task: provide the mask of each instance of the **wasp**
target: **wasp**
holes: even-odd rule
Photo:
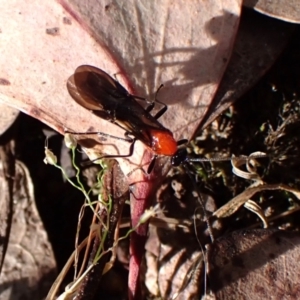
[[[128,157],[132,155],[134,148],[133,146],[136,140],[140,140],[150,149],[154,152],[155,156],[160,155],[168,156],[172,157],[172,163],[176,165],[178,160],[184,160],[182,153],[178,156],[178,145],[187,142],[187,140],[182,140],[178,142],[175,140],[171,131],[163,126],[157,119],[164,114],[167,109],[166,105],[155,98],[155,102],[152,102],[145,108],[136,100],[146,100],[144,98],[130,94],[119,82],[102,70],[93,66],[87,65],[81,65],[76,69],[74,74],[70,76],[67,82],[67,89],[72,98],[80,105],[89,110],[94,114],[103,119],[107,120],[121,128],[125,131],[126,140],[133,143],[128,155],[107,155],[104,157]],[[164,106],[153,117],[150,113],[155,105],[156,101]],[[153,167],[151,163],[148,169],[148,174]]]

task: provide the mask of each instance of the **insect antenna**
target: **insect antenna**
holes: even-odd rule
[[[189,167],[189,163],[186,161],[182,163],[182,165],[190,179],[194,187],[195,191],[197,195],[198,202],[202,211],[203,216],[206,223],[208,232],[212,243],[213,243],[215,239],[214,238],[213,232],[210,220],[210,218],[207,211],[205,207],[205,204],[198,187],[196,183],[194,177],[193,179],[192,173]]]
[[[189,158],[188,153],[186,147],[182,148],[179,148],[175,155],[171,159],[171,164],[174,166],[182,166],[190,178],[198,196],[198,201],[202,210],[207,226],[208,232],[213,243],[214,239],[213,232],[212,228],[203,199],[199,190],[192,175],[192,172],[190,168],[192,162],[202,162],[225,161],[231,161],[234,159],[241,161],[250,161],[251,159],[268,157],[268,155],[264,153],[259,152],[249,156],[225,157],[201,158]],[[177,142],[180,144],[184,144],[184,140]]]

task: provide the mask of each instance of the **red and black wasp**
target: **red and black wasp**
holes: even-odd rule
[[[79,104],[101,118],[107,120],[125,130],[125,140],[131,142],[129,153],[125,155],[106,155],[102,158],[115,157],[130,157],[133,153],[135,140],[140,140],[154,152],[155,156],[160,155],[168,156],[172,157],[172,165],[179,165],[182,161],[186,160],[186,153],[184,149],[178,149],[178,145],[188,142],[184,140],[176,142],[171,131],[158,122],[158,118],[166,112],[167,106],[155,98],[155,102],[150,102],[145,109],[137,100],[145,100],[145,98],[140,97],[130,94],[118,81],[114,79],[101,69],[87,65],[82,65],[77,68],[74,74],[67,80],[67,89],[74,100]],[[156,102],[164,106],[153,116],[149,113],[153,110]],[[152,170],[155,160],[154,158],[148,169],[148,174]]]

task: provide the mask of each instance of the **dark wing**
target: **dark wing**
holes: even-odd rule
[[[128,93],[121,85],[106,73],[100,69],[92,66],[86,65],[82,65],[77,68],[72,76],[68,79],[67,84],[67,88],[69,93],[76,102],[82,106],[90,110],[104,110],[111,111],[115,109],[118,104],[118,100],[127,97]]]
[[[141,141],[150,146],[152,142],[151,129],[170,132],[162,126],[149,112],[147,112],[125,88],[105,72],[95,67],[87,65],[82,65],[77,68],[72,76],[67,80],[67,89],[74,100],[79,104],[87,109],[92,110],[94,114],[104,119],[109,120],[132,134]]]

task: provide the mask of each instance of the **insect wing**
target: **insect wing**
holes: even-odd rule
[[[67,84],[67,88],[70,94],[75,101],[82,106],[88,109],[93,111],[102,110],[112,111],[118,104],[118,99],[126,97],[128,94],[126,90],[117,82],[113,79],[105,72],[97,68],[87,65],[83,65],[78,67],[73,75],[68,79]]]
[[[67,88],[69,93],[74,100],[80,105],[87,109],[92,110],[99,110],[100,108],[98,103],[94,101],[94,99],[89,97],[86,93],[82,91],[82,89],[77,87],[75,83],[74,75],[73,75],[68,79],[67,84]]]
[[[150,128],[163,129],[162,125],[136,101],[136,100],[124,87],[102,70],[92,66],[86,65],[82,65],[77,68],[72,76],[68,79],[67,86],[69,93],[76,102],[87,109],[92,110],[97,114],[97,111],[103,110],[111,113],[115,119],[121,123],[126,127],[133,130],[149,127]]]
[[[139,104],[134,96],[130,94],[124,87],[102,70],[92,66],[84,65],[78,67],[73,75],[68,79],[67,86],[69,93],[76,102],[87,109],[93,111],[93,113],[101,118],[108,120],[122,128],[140,140],[151,148],[153,147],[154,131],[158,134],[171,136],[170,131],[165,128],[147,111]]]

